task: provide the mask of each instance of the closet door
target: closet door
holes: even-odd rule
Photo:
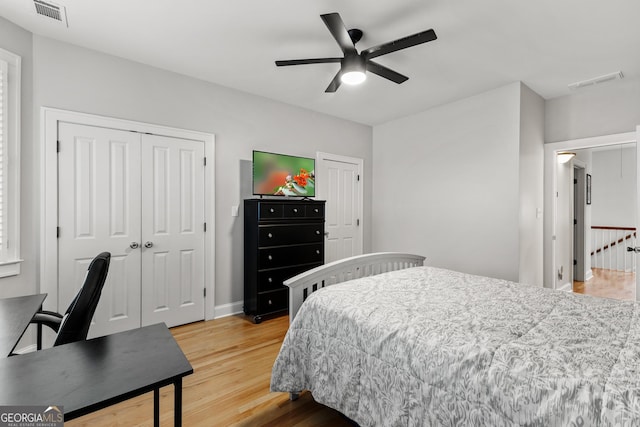
[[[100,252],[107,251],[111,253],[110,269],[89,334],[94,337],[139,327],[141,316],[140,309],[141,249],[132,243],[139,243],[141,234],[140,175],[140,134],[124,131],[67,123],[61,123],[58,131],[60,144],[58,157],[59,185],[58,293],[58,311],[63,313],[83,283],[90,260]]]
[[[152,135],[142,135],[142,167],[142,326],[164,321],[169,327],[204,319],[204,142]]]
[[[360,223],[362,216],[362,209],[360,192],[362,183],[359,178],[362,174],[362,160],[358,159],[324,153],[320,153],[316,167],[316,172],[323,185],[318,187],[318,198],[326,200],[325,245],[325,259],[326,263],[353,256],[362,254],[363,250],[362,237],[362,229]]]

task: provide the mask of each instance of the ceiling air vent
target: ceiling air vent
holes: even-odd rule
[[[34,0],[35,9],[38,14],[56,21],[68,26],[65,7],[57,5],[53,3],[40,0]]]
[[[616,72],[612,73],[590,79],[570,84],[568,86],[570,90],[575,90],[589,86],[599,84],[613,80],[618,79],[622,79],[624,76],[620,70]]]

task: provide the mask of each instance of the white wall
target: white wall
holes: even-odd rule
[[[593,225],[604,226],[635,227],[636,221],[636,146],[625,146],[624,148],[618,147],[607,150],[593,150],[592,155],[592,203],[591,208]]]
[[[520,198],[519,191],[520,83],[513,84],[374,127],[373,135],[374,175],[373,225],[373,251],[406,251],[425,255],[427,264],[477,274],[513,280],[519,280],[519,232]]]
[[[39,168],[38,148],[39,144],[33,133],[34,121],[32,95],[32,76],[33,72],[32,39],[31,33],[0,17],[0,48],[10,51],[21,56],[22,62],[21,89],[22,93],[21,104],[21,136],[20,140],[21,160],[21,197],[20,204],[21,216],[20,221],[21,249],[20,254],[24,261],[21,266],[21,275],[12,277],[0,278],[0,297],[32,294],[37,291],[37,266],[39,249],[38,240],[39,216],[38,212],[39,200],[39,178],[32,173]]]
[[[571,160],[569,162],[557,165],[557,194],[556,217],[556,238],[555,267],[554,276],[556,289],[566,286],[571,286],[572,281],[573,261],[573,220],[574,216],[573,197],[573,164]]]
[[[614,81],[578,90],[569,95],[545,101],[545,143],[635,131],[636,126],[640,124],[640,77],[631,78],[627,77],[621,80]]]
[[[544,202],[543,198],[544,140],[544,99],[525,85],[521,83],[520,116],[519,180],[519,195],[520,199],[519,216],[519,282],[534,285],[542,286],[543,280],[543,219],[542,210]]]
[[[243,245],[242,216],[231,217],[231,206],[242,205],[243,188],[247,188],[246,164],[251,161],[251,150],[258,149],[315,157],[316,150],[363,158],[365,166],[364,200],[365,250],[370,250],[371,197],[372,131],[370,127],[291,106],[174,73],[38,36],[33,34],[33,109],[38,114],[43,106],[77,111],[212,133],[216,135],[215,161],[216,209],[215,306],[239,302],[243,299]],[[35,184],[40,178],[38,163],[41,154],[37,142],[29,154],[34,160],[23,163],[23,173]],[[34,217],[32,229],[39,230],[39,186],[33,184],[23,193],[35,199],[24,214]],[[31,233],[28,244],[37,247],[37,233]],[[36,140],[40,137],[35,120]],[[32,259],[31,267],[36,270]]]

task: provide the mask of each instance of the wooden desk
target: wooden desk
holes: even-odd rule
[[[64,405],[65,422],[72,419],[154,390],[154,425],[159,427],[159,388],[174,383],[174,424],[180,427],[182,420],[182,377],[193,373],[193,369],[164,323],[146,327],[85,341],[77,342],[0,360],[0,405]]]
[[[24,333],[35,313],[40,309],[47,294],[39,294],[17,297],[0,299],[0,357],[6,357],[10,355]]]

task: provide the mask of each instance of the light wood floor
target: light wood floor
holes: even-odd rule
[[[269,393],[269,385],[272,365],[279,350],[289,324],[288,315],[267,320],[257,326],[244,316],[230,317],[172,328],[172,333],[195,370],[193,374],[184,378],[183,387],[183,425],[187,427],[244,426],[351,426],[347,419],[337,412],[315,402],[307,391],[296,401],[290,402],[286,393]],[[64,426],[153,426],[153,392],[68,422]],[[161,426],[173,426],[173,386],[161,388]]]
[[[593,268],[593,278],[585,282],[574,281],[573,292],[578,293],[601,297],[611,298],[623,300],[635,300],[635,273],[631,272],[624,272],[605,269]]]

